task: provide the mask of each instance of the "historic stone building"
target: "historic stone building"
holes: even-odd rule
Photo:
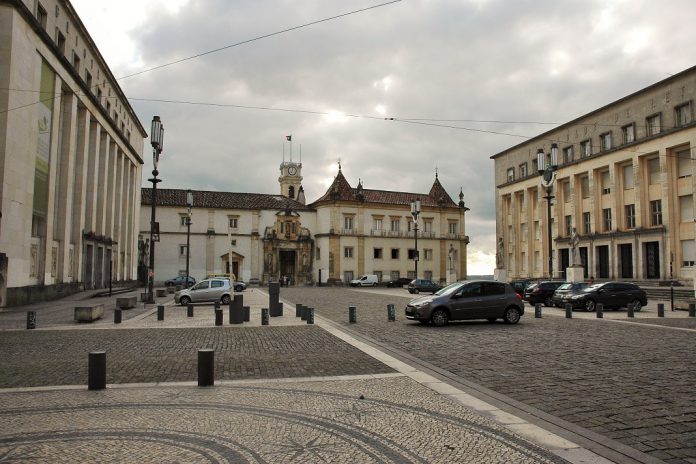
[[[671,269],[675,279],[690,280],[696,258],[694,223],[694,172],[693,151],[696,144],[696,125],[693,112],[696,93],[696,68],[695,66],[493,156],[495,165],[497,234],[501,242],[501,261],[510,278],[549,277],[547,194],[538,172],[538,149],[542,152],[542,164],[551,164],[552,143],[556,146],[557,166],[552,179],[551,234],[553,277],[563,278],[571,259],[569,239],[573,228],[577,229],[579,257],[587,278],[642,280],[647,279],[668,280]]]
[[[424,194],[363,189],[362,185],[352,189],[339,168],[333,184],[324,195],[310,205],[306,205],[301,173],[302,163],[284,162],[280,165],[280,195],[248,193],[194,191],[190,243],[189,274],[198,279],[214,274],[231,273],[245,282],[254,277],[263,282],[287,276],[296,284],[350,280],[364,273],[376,274],[383,280],[413,275],[414,236],[409,202],[419,200],[422,206],[419,235],[420,262],[419,275],[441,281],[461,279],[466,277],[466,246],[469,240],[465,234],[463,194],[458,205],[453,202],[436,177],[430,192]],[[187,216],[186,189],[157,189],[157,220],[160,225],[160,243],[156,246],[155,261],[156,281],[160,282],[186,273]],[[141,225],[149,224],[151,189],[142,188]],[[145,226],[141,233],[143,242],[150,238]],[[148,263],[144,254],[140,262]]]
[[[110,274],[115,281],[134,279],[137,262],[137,244],[143,140],[147,135],[96,46],[69,2],[64,0],[0,0],[0,160],[0,191],[2,219],[0,226],[0,306],[17,304],[87,288],[106,287]]]

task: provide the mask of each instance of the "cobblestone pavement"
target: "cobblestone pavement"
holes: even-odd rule
[[[696,398],[693,393],[696,382],[696,331],[651,325],[655,318],[644,312],[645,322],[620,323],[609,319],[579,318],[567,319],[548,314],[536,320],[529,305],[519,325],[473,321],[449,324],[445,329],[422,325],[404,319],[403,308],[411,297],[387,292],[333,288],[282,288],[281,298],[315,307],[319,315],[447,371],[558,417],[671,463],[696,463]],[[397,323],[387,323],[386,306],[389,302],[397,305]],[[358,324],[348,324],[348,305],[358,306]],[[627,320],[625,312],[618,319]]]
[[[25,392],[0,392],[0,462],[68,463],[79,462],[181,462],[252,463],[329,462],[342,463],[403,462],[426,463],[534,463],[567,462],[495,423],[404,376],[387,375],[329,381],[233,383],[207,388],[188,386],[171,386],[115,388],[100,391],[60,390]]]

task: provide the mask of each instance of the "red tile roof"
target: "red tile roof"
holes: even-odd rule
[[[303,211],[310,211],[314,209],[281,195],[259,194],[253,193],[223,192],[192,190],[195,208],[204,208],[268,210],[283,210],[288,209]],[[157,206],[167,206],[186,207],[187,190],[179,189],[157,189]],[[141,205],[152,205],[152,188],[141,188]]]

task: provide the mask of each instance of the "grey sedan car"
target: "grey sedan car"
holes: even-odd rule
[[[521,298],[509,284],[495,281],[480,281],[476,280],[454,283],[440,290],[433,295],[414,299],[405,308],[406,319],[417,320],[424,324],[432,322],[434,326],[444,326],[451,320],[486,319],[492,322],[501,317],[507,324],[516,324],[524,313],[524,304]]]
[[[201,302],[219,301],[224,304],[230,304],[233,293],[233,288],[229,279],[221,278],[212,278],[200,281],[199,283],[190,288],[176,292],[174,298],[175,302],[186,306],[190,303]]]

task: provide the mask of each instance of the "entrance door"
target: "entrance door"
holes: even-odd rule
[[[633,278],[633,268],[632,245],[630,244],[620,244],[619,247],[619,254],[620,278]]]
[[[588,248],[586,247],[580,247],[579,250],[579,254],[581,263],[584,270],[584,278],[588,278]]]
[[[98,247],[97,249],[95,281],[95,288],[103,288],[103,280],[104,258],[104,247]]]
[[[558,270],[558,275],[561,277],[565,278],[566,274],[566,271],[570,264],[569,263],[569,249],[560,249],[560,267]]]
[[[660,242],[646,242],[645,247],[646,278],[651,279],[659,279],[660,275],[659,243]]]
[[[83,265],[84,273],[84,283],[86,288],[90,289],[94,288],[93,271],[93,247],[91,244],[87,244],[85,248],[84,261]]]
[[[598,278],[609,278],[609,247],[610,246],[606,245],[596,247],[597,257],[597,262]]]
[[[296,250],[279,250],[279,266],[280,274],[279,278],[282,278],[284,276],[289,276],[293,282],[295,281],[296,259]]]

